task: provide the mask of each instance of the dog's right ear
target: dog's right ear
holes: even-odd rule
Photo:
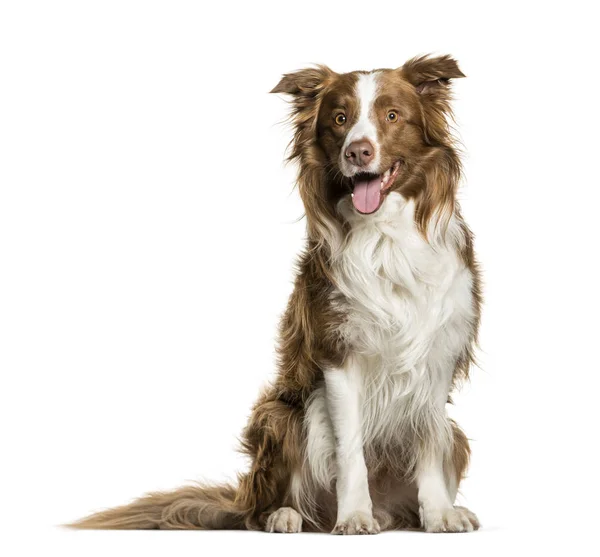
[[[301,70],[284,75],[271,93],[284,93],[291,96],[290,102],[291,110],[290,119],[295,129],[294,138],[292,142],[293,147],[289,158],[293,159],[301,156],[315,142],[318,116],[320,104],[327,88],[336,74],[326,66],[319,65],[315,67]]]
[[[321,65],[312,68],[308,68],[284,75],[280,81],[269,93],[283,93],[291,95],[295,97],[314,98],[334,76],[334,72],[325,66]]]

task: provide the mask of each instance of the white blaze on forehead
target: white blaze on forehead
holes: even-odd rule
[[[374,159],[369,166],[371,168],[377,168],[379,163],[379,147],[377,135],[377,128],[373,108],[379,86],[379,76],[380,72],[373,72],[359,75],[355,88],[355,94],[357,98],[359,106],[359,114],[357,120],[348,133],[342,151],[342,157],[344,158],[346,150],[351,143],[358,140],[365,139],[371,143],[375,149],[375,155]]]

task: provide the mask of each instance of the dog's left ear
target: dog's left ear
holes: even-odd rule
[[[448,118],[452,118],[451,103],[450,80],[457,78],[465,77],[457,63],[452,57],[446,55],[437,57],[423,56],[414,58],[405,63],[400,70],[403,77],[414,86],[416,92],[420,98],[422,109],[424,138],[430,144],[441,143],[447,141],[449,134]]]
[[[418,94],[423,96],[436,95],[444,92],[447,88],[451,79],[466,77],[459,68],[457,62],[451,56],[447,55],[436,57],[432,57],[427,55],[411,59],[402,66],[401,71],[403,75],[415,88]]]

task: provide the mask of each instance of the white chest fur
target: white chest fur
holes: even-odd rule
[[[334,275],[338,291],[333,297],[347,317],[339,332],[351,347],[351,355],[362,372],[365,395],[365,415],[378,414],[388,409],[390,404],[407,403],[407,397],[412,405],[445,405],[457,357],[470,341],[473,315],[472,298],[472,275],[457,252],[462,240],[457,221],[451,220],[445,242],[427,242],[416,227],[414,220],[414,203],[393,192],[377,213],[366,217],[358,214],[348,204],[340,206],[352,227],[346,244],[334,266]],[[375,416],[370,417],[366,434],[376,436],[385,425]],[[370,409],[370,400],[376,407]]]
[[[431,438],[442,444],[449,439],[448,421],[445,417],[445,406],[457,358],[471,340],[472,323],[474,318],[472,293],[473,277],[457,252],[463,240],[457,221],[451,219],[445,242],[427,242],[416,227],[414,220],[414,204],[392,192],[377,213],[364,217],[356,213],[348,200],[341,202],[340,209],[351,225],[351,232],[333,265],[333,273],[337,289],[331,297],[346,317],[338,332],[350,346],[350,354],[344,368],[359,395],[361,407],[359,428],[364,445],[395,446],[401,437],[406,441],[419,437],[423,431],[433,432]],[[326,486],[335,473],[332,465],[335,446],[326,399],[325,385],[314,393],[306,412],[307,452],[312,478]]]
[[[456,221],[450,220],[446,243],[426,241],[416,227],[414,220],[414,203],[405,201],[398,193],[392,193],[377,214],[364,217],[350,209],[346,216],[352,227],[345,247],[333,265],[333,271],[338,291],[334,297],[337,302],[344,304],[348,319],[341,331],[357,353],[368,355],[380,355],[385,359],[394,359],[400,370],[407,371],[422,364],[433,347],[436,339],[444,329],[468,325],[472,318],[472,275],[458,254],[461,239]],[[447,339],[452,343],[460,344],[462,339]],[[342,212],[349,209],[347,204],[342,206]]]

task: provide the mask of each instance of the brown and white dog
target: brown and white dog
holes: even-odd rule
[[[252,458],[250,470],[240,475],[238,485],[217,486],[193,485],[168,493],[153,493],[122,507],[95,514],[73,525],[82,528],[152,529],[265,529],[270,532],[329,531],[341,534],[376,533],[383,529],[422,528],[430,532],[466,532],[479,528],[475,514],[454,504],[457,490],[467,466],[470,452],[466,436],[446,414],[450,391],[467,376],[473,358],[480,313],[480,282],[469,230],[461,216],[455,197],[461,169],[449,127],[450,79],[464,77],[452,57],[413,58],[400,68],[338,74],[322,66],[285,75],[272,92],[291,95],[295,132],[291,157],[299,166],[298,186],[307,217],[307,247],[300,259],[295,287],[280,326],[278,376],[257,401],[243,436],[243,451]]]

